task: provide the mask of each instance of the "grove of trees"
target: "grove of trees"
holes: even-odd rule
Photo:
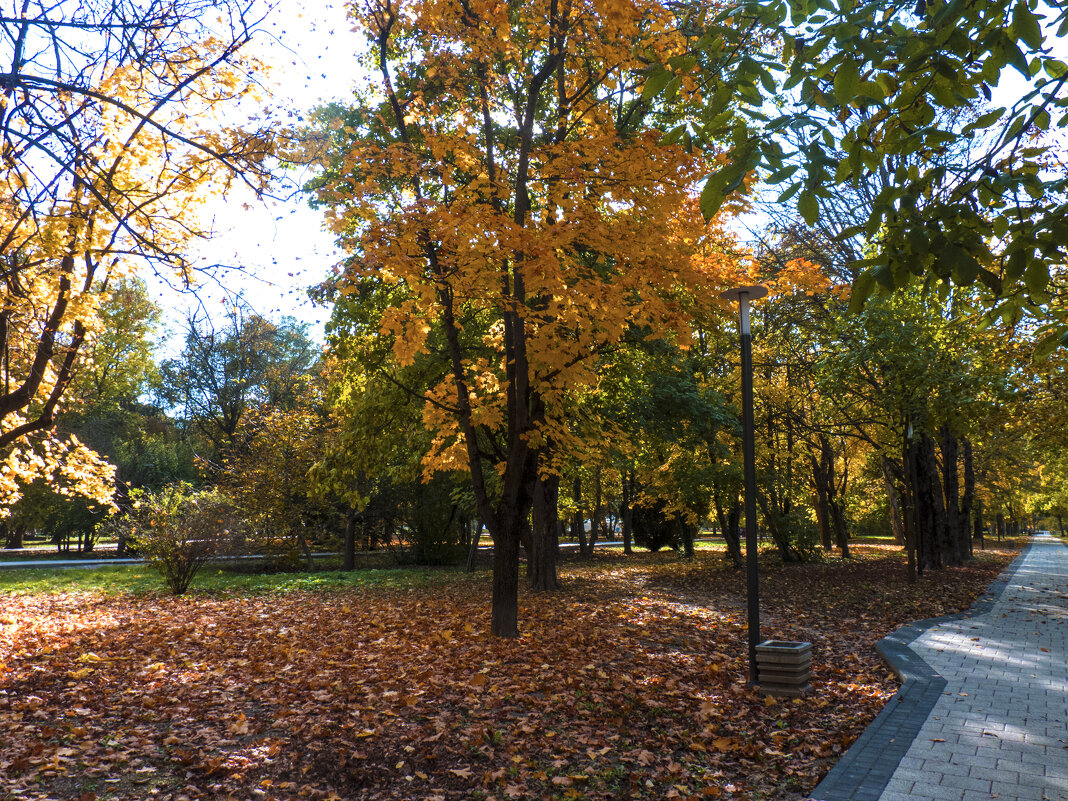
[[[741,565],[740,399],[735,321],[719,290],[759,281],[772,291],[753,311],[759,523],[769,545],[788,563],[848,554],[856,537],[890,537],[908,553],[911,577],[965,562],[986,538],[1014,535],[1039,515],[1062,526],[1068,514],[1068,180],[1060,131],[1068,122],[1068,69],[1053,47],[1068,34],[1068,11],[1026,2],[885,4],[756,2],[722,6],[655,2],[366,0],[351,7],[369,77],[347,102],[318,108],[303,129],[279,133],[222,123],[224,107],[255,97],[252,6],[180,0],[150,3],[27,4],[1,21],[11,61],[0,102],[2,299],[0,303],[0,509],[8,546],[41,531],[89,550],[104,519],[161,508],[225,517],[229,544],[312,565],[315,550],[340,549],[349,568],[357,551],[403,544],[403,560],[471,563],[483,529],[493,541],[492,633],[516,637],[522,559],[533,590],[554,591],[560,540],[572,538],[586,557],[605,539],[692,556],[697,535],[711,529],[726,540],[726,560]],[[296,319],[268,319],[242,300],[184,321],[182,350],[164,359],[154,351],[161,312],[136,274],[147,269],[192,284],[189,245],[209,228],[198,216],[205,197],[240,180],[264,192],[272,171],[302,161],[319,170],[305,191],[346,255],[313,295],[332,310],[324,344]]]

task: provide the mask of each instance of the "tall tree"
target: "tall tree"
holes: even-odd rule
[[[0,451],[6,502],[17,496],[12,476],[28,477],[37,461],[29,456],[26,438],[50,430],[84,346],[101,323],[97,311],[102,292],[145,260],[188,281],[190,265],[185,255],[189,241],[207,230],[196,214],[205,197],[241,178],[260,188],[265,177],[264,160],[271,150],[269,136],[220,125],[215,112],[253,89],[251,73],[241,56],[256,21],[241,1],[168,0],[146,4],[128,0],[61,0],[55,4],[25,0],[0,17],[0,57],[6,61],[0,97],[0,188],[5,198],[0,213]]]
[[[680,288],[699,293],[706,284],[699,261],[689,258],[701,231],[674,213],[688,198],[697,161],[680,146],[664,144],[640,96],[642,71],[651,59],[668,59],[685,48],[674,15],[660,3],[564,3],[548,0],[514,6],[470,0],[441,3],[378,0],[354,6],[356,22],[367,38],[378,81],[358,112],[330,120],[328,170],[319,192],[342,245],[354,254],[341,280],[354,290],[365,276],[403,288],[403,298],[383,316],[381,333],[391,338],[401,367],[440,340],[449,374],[425,396],[427,421],[438,434],[426,462],[431,469],[463,466],[470,472],[478,512],[494,539],[492,631],[499,636],[517,635],[518,551],[538,479],[559,472],[555,454],[577,445],[566,423],[570,389],[594,383],[598,353],[618,342],[632,325],[666,338],[684,329],[687,315],[675,296]]]
[[[253,407],[286,408],[294,405],[319,354],[319,349],[308,335],[307,326],[287,317],[275,323],[240,304],[233,304],[222,320],[193,316],[188,319],[183,350],[179,357],[165,361],[161,366],[161,394],[166,403],[176,410],[187,426],[199,432],[211,443],[214,453],[203,455],[212,459],[231,448],[244,417]]]

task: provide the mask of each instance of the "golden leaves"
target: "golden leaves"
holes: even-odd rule
[[[421,584],[365,585],[328,592],[198,595],[187,600],[119,595],[0,596],[0,622],[20,621],[0,627],[0,657],[9,667],[0,680],[0,756],[11,788],[63,796],[98,769],[107,775],[180,776],[200,793],[247,796],[252,786],[282,798],[297,797],[304,783],[346,799],[359,794],[371,780],[382,799],[470,796],[476,787],[487,795],[533,798],[574,788],[580,797],[618,797],[621,783],[635,799],[699,796],[706,785],[724,789],[723,798],[774,798],[788,776],[801,787],[815,785],[833,751],[855,738],[897,686],[869,645],[901,620],[945,612],[943,600],[966,605],[1009,558],[932,577],[934,592],[916,595],[894,576],[903,568],[901,553],[859,545],[855,564],[815,565],[818,581],[794,568],[769,568],[763,585],[770,618],[787,626],[779,634],[814,639],[827,658],[816,666],[820,700],[767,706],[745,685],[745,620],[737,611],[737,575],[707,555],[686,566],[664,555],[635,555],[619,562],[567,568],[570,591],[524,603],[525,636],[518,641],[494,641],[480,633],[488,576],[433,572]],[[68,673],[91,667],[93,671],[73,680]]]

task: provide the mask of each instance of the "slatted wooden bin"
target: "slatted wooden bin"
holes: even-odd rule
[[[770,695],[792,697],[801,697],[810,687],[812,649],[811,643],[807,642],[769,640],[757,645],[758,679],[761,691]]]

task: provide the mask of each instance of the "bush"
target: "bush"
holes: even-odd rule
[[[133,507],[126,515],[111,522],[116,534],[124,533],[133,546],[162,577],[168,588],[176,595],[184,593],[201,567],[213,558],[230,552],[234,543],[243,539],[242,528],[229,501],[218,491],[194,492],[188,484],[176,484],[157,491],[132,494]]]
[[[683,544],[682,520],[677,517],[669,517],[666,512],[667,504],[661,500],[650,506],[636,505],[632,512],[632,528],[635,545],[656,552],[666,547],[677,551]]]

